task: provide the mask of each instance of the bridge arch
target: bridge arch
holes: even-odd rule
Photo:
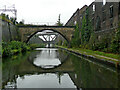
[[[47,26],[33,25],[20,25],[18,26],[17,26],[19,30],[20,36],[21,41],[24,42],[28,42],[30,38],[38,32],[41,32],[45,30],[49,30],[59,33],[62,37],[63,35],[63,39],[64,37],[66,41],[70,44],[71,39],[72,41],[72,37],[73,35],[75,30],[75,26]]]
[[[54,29],[41,29],[43,30],[39,30],[30,35],[26,41],[24,42],[28,43],[31,38],[36,34],[39,32],[42,32],[48,30],[55,32],[61,35],[67,42],[69,45],[70,41],[66,38],[67,37],[58,31]]]

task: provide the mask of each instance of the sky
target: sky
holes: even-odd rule
[[[59,14],[61,15],[61,22],[65,24],[70,18],[73,14],[78,8],[82,8],[84,5],[88,5],[92,3],[95,0],[0,0],[0,9],[3,9],[5,4],[6,6],[6,7],[10,9],[14,3],[15,5],[16,10],[17,8],[17,20],[18,22],[22,20],[24,20],[26,24],[27,23],[37,23],[42,24],[44,23],[50,25],[48,24],[53,24],[57,22]],[[7,13],[11,16],[13,16],[13,14],[11,13]]]

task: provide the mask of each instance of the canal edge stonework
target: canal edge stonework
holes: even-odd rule
[[[91,55],[87,55],[77,52],[73,50],[69,50],[69,49],[57,46],[57,48],[59,48],[67,51],[72,53],[73,54],[78,55],[76,56],[81,56],[87,59],[91,59],[89,60],[96,62],[107,65],[113,67],[118,68],[116,69],[120,69],[120,64],[118,63],[112,62],[114,61],[110,61],[103,59],[99,59],[96,57]]]

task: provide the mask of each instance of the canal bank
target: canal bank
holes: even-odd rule
[[[72,53],[66,51],[66,50],[55,48],[37,48],[33,51],[27,52],[23,54],[24,53],[21,53],[13,57],[3,58],[2,69],[2,85],[3,89],[12,88],[16,89],[23,88],[46,88],[44,89],[51,88],[73,88],[77,89],[92,88],[120,88],[120,82],[119,84],[120,78],[120,70],[118,70],[114,67],[110,67],[107,65],[102,64],[95,62],[90,61],[90,59],[88,59],[75,55]],[[58,67],[53,67],[56,66]],[[47,69],[42,69],[45,68]]]
[[[120,69],[120,56],[119,55],[111,54],[107,54],[103,52],[101,52],[97,51],[99,52],[85,49],[75,48],[69,48],[62,46],[57,46],[57,47],[67,51],[76,54],[74,55],[78,55],[89,59],[93,61],[108,65],[113,67],[117,67],[115,68]]]

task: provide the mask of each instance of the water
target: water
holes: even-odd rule
[[[84,57],[77,56],[67,52],[66,51],[55,48],[37,48],[35,51],[29,52],[22,54],[17,55],[10,58],[4,58],[3,60],[2,87],[5,88],[82,88],[120,88],[120,72],[113,67],[112,67],[95,62],[92,62],[91,60],[83,58]]]

